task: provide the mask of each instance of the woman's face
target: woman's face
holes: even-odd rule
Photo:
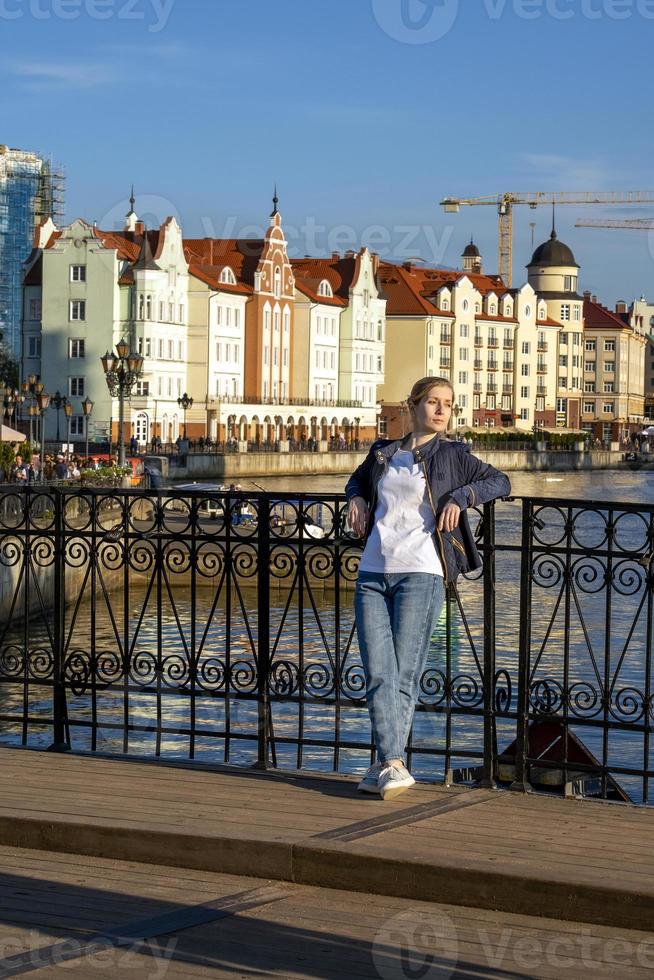
[[[437,385],[431,388],[413,408],[416,431],[442,433],[446,431],[451,417],[453,406],[453,395],[450,387]]]

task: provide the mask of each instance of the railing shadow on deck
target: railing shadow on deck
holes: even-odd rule
[[[357,648],[352,602],[361,545],[348,533],[343,495],[30,488],[0,494],[0,743],[292,769],[359,772],[373,760],[363,672]],[[449,588],[444,612],[432,640],[408,752],[413,772],[422,779],[547,788],[574,794],[650,802],[652,707],[654,506],[595,501],[512,498],[470,512],[484,566]]]

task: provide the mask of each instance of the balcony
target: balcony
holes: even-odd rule
[[[513,359],[505,359],[503,362],[503,370],[508,371],[512,371],[514,366],[514,364]]]
[[[537,396],[542,397],[546,396],[547,391],[546,386],[542,385],[538,385],[537,388]]]
[[[544,353],[548,351],[548,343],[546,342],[538,342],[537,347],[537,352],[540,353]]]
[[[513,393],[513,386],[511,385],[503,385],[502,390],[503,395],[512,395]]]
[[[482,347],[483,345],[483,340],[481,336],[479,335],[475,335],[474,342],[475,347]]]
[[[498,369],[498,362],[493,360],[489,360],[487,364],[487,368],[488,370],[497,371]]]
[[[499,344],[497,337],[489,337],[487,345],[489,349],[491,349],[498,348]]]
[[[511,339],[510,340],[505,338],[504,341],[503,346],[504,350],[514,350],[514,341],[515,340]]]
[[[440,343],[444,345],[445,344],[450,344],[451,342],[452,336],[449,332],[448,334],[441,334],[440,339]]]
[[[538,364],[537,367],[537,374],[546,374],[547,372],[547,368],[545,364]]]
[[[473,391],[476,392],[481,392],[482,390],[482,386],[481,382],[475,382],[473,385]]]
[[[449,370],[451,366],[451,361],[449,360],[445,360],[441,359],[439,363],[439,368],[445,370]]]
[[[482,370],[483,368],[483,360],[480,358],[475,358],[474,361],[474,369],[477,370]]]
[[[487,387],[487,394],[496,394],[498,389],[497,383],[493,382],[488,382]]]

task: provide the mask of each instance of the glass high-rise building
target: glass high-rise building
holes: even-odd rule
[[[19,359],[21,355],[21,320],[23,264],[31,253],[35,226],[50,215],[56,223],[63,218],[63,177],[51,163],[35,153],[10,148],[0,144],[0,332],[2,339]]]

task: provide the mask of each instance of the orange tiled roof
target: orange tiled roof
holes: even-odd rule
[[[205,239],[184,239],[184,250],[188,262],[199,267],[215,269],[218,275],[226,265],[230,267],[239,283],[254,287],[254,274],[258,267],[265,242],[261,239]]]
[[[334,257],[330,258],[308,258],[291,260],[291,264],[298,288],[308,295],[323,280],[327,280],[331,285],[335,300],[341,301],[334,305],[347,305],[349,298],[349,291],[356,275],[357,263],[357,257]],[[320,297],[316,291],[317,301],[329,301],[329,297]]]
[[[584,299],[584,319],[586,328],[594,329],[622,329],[629,328],[627,323],[617,314],[598,303],[588,299]]]
[[[444,287],[453,288],[462,277],[467,277],[475,288],[483,295],[493,292],[505,291],[504,284],[499,277],[438,268],[399,265],[382,261],[380,268],[380,275],[383,288],[388,300],[387,307],[387,315],[417,314],[453,316],[453,312],[441,310],[434,302],[437,292]]]

